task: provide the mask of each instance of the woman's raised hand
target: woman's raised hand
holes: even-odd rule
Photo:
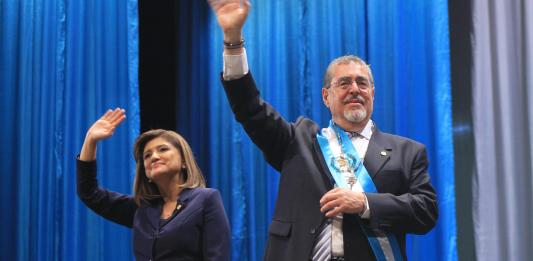
[[[92,141],[97,142],[104,139],[108,138],[112,136],[117,126],[121,124],[126,117],[125,114],[125,109],[117,108],[113,110],[110,109],[99,119],[90,127],[87,133],[87,137],[91,139]]]
[[[125,110],[120,108],[117,108],[113,110],[109,109],[106,113],[91,126],[87,132],[84,143],[81,150],[80,155],[80,160],[85,161],[91,161],[96,159],[96,146],[98,141],[108,138],[112,136],[117,126],[123,122],[126,117]]]

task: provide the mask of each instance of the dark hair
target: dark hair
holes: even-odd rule
[[[188,188],[205,187],[205,180],[199,167],[194,158],[191,148],[184,138],[176,132],[162,129],[154,129],[146,132],[140,135],[137,139],[134,146],[134,157],[136,161],[136,174],[134,184],[134,198],[136,203],[140,206],[141,200],[149,201],[162,197],[156,184],[152,183],[146,175],[144,164],[143,156],[145,145],[150,141],[156,138],[160,137],[173,145],[179,152],[183,161],[184,168],[183,172],[185,182],[178,186],[182,188]]]
[[[347,55],[336,58],[332,61],[328,66],[324,76],[324,81],[323,88],[329,88],[334,74],[334,68],[336,65],[343,64],[348,64],[352,62],[359,64],[364,65],[367,69],[369,76],[370,85],[374,88],[374,81],[372,72],[369,64],[368,64],[362,59],[357,56],[353,55]]]

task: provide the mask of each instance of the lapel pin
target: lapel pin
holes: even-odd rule
[[[381,156],[387,156],[388,155],[386,151],[384,150],[383,149],[380,153]]]

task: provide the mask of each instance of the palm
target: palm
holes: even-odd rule
[[[92,135],[95,139],[99,140],[107,138],[112,135],[114,131],[114,127],[110,122],[105,120],[99,119],[99,120],[95,122],[89,131],[90,131]]]
[[[241,29],[247,17],[250,4],[248,0],[244,0],[242,4],[240,0],[209,0],[208,2],[214,10],[216,14],[218,22],[223,31],[228,31],[234,29]]]
[[[94,140],[97,141],[105,139],[113,135],[116,128],[125,118],[125,111],[121,109],[117,109],[113,110],[109,110],[98,120],[92,125],[88,131],[88,135]]]

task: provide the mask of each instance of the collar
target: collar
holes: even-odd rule
[[[370,140],[374,130],[374,124],[372,120],[370,118],[369,120],[361,132],[352,132],[344,130],[343,128],[338,125],[340,129],[345,131],[351,140],[354,136],[360,136],[366,139],[366,140]]]
[[[361,132],[357,134],[368,140],[370,140],[371,137],[373,133],[373,127],[374,125],[372,120],[370,118],[369,120]]]
[[[373,120],[369,120],[361,132],[353,132],[345,131],[348,135],[350,139],[354,137],[361,137],[369,141],[373,133],[374,125],[372,121]]]

